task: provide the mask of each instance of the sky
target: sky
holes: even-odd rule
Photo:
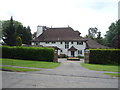
[[[77,31],[81,32],[81,36],[86,36],[84,35],[88,34],[88,29],[91,27],[97,27],[99,31],[101,31],[103,37],[105,35],[106,31],[110,30],[108,28],[111,24],[112,22],[116,22],[118,19],[118,4],[119,0],[0,0],[0,20],[9,20],[12,15],[13,17],[13,19],[20,22],[25,26],[30,26],[31,30],[31,31],[33,34],[36,30],[37,32],[37,27],[38,25],[50,27],[52,26],[53,28],[56,27],[68,27],[68,25],[74,29],[75,30],[79,30]]]

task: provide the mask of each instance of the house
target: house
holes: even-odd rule
[[[86,47],[86,41],[88,41],[80,36],[81,33],[78,31],[73,30],[71,27],[66,27],[54,28],[50,27],[52,28],[49,28],[45,26],[37,26],[37,31],[36,38],[32,40],[32,45],[42,45],[44,47],[57,47],[58,49],[58,55],[63,54],[64,54],[70,57],[83,56],[84,56],[84,51]]]

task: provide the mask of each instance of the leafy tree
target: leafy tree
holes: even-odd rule
[[[22,41],[21,37],[18,36],[16,39],[16,46],[22,46]]]
[[[94,28],[89,28],[88,31],[88,37],[94,39],[96,38],[98,29],[96,27]]]
[[[28,26],[27,28],[22,25],[23,24],[17,21],[13,21],[15,32],[15,34],[16,37],[14,39],[16,40],[16,38],[17,37],[20,37],[22,39],[22,43],[25,44],[30,44],[31,39],[32,41],[32,36],[30,27]],[[3,38],[5,38],[5,35],[4,34],[6,33],[6,29],[9,33],[10,31],[8,29],[10,22],[10,20],[5,20],[7,21],[3,21],[3,26],[2,24],[3,28]],[[6,35],[6,37],[7,37],[7,36]],[[6,42],[5,41],[5,43],[6,43]]]
[[[11,16],[10,23],[9,22],[8,26],[6,26],[6,27],[3,31],[3,37],[2,37],[4,42],[8,45],[11,46],[15,46],[16,44],[16,33],[13,21],[13,18]],[[3,28],[4,28],[4,27],[3,26]]]
[[[106,32],[105,38],[104,41],[105,39],[105,44],[110,47],[116,48],[120,48],[120,20],[119,20],[117,21],[115,22],[117,23],[112,23],[109,27],[109,31]]]
[[[36,33],[35,31],[32,35],[33,38],[36,38],[37,31]]]
[[[28,25],[27,29],[25,26],[23,29],[23,34],[24,32],[23,37],[23,43],[25,44],[29,44],[30,45],[31,44],[32,36],[30,27]]]

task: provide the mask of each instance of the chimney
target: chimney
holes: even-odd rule
[[[36,37],[40,36],[43,32],[44,26],[37,26],[37,32]]]

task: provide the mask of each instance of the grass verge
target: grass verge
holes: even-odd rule
[[[0,63],[2,65],[10,65],[15,66],[19,66],[23,67],[21,66],[26,67],[31,67],[40,68],[44,68],[48,69],[51,68],[55,68],[59,66],[61,64],[59,63],[50,62],[36,61],[23,60],[15,59],[10,59],[4,58],[0,58],[0,61],[2,61],[2,63]]]
[[[31,69],[21,68],[11,67],[1,66],[0,68],[4,70],[11,71],[22,72],[35,71],[39,71],[41,70],[35,69]]]
[[[110,75],[112,77],[120,77],[120,73],[105,73],[103,74]]]
[[[116,72],[120,72],[118,68],[120,68],[120,66],[114,65],[103,65],[95,64],[91,64],[81,63],[82,66],[88,69],[92,70],[101,71],[105,71]]]

